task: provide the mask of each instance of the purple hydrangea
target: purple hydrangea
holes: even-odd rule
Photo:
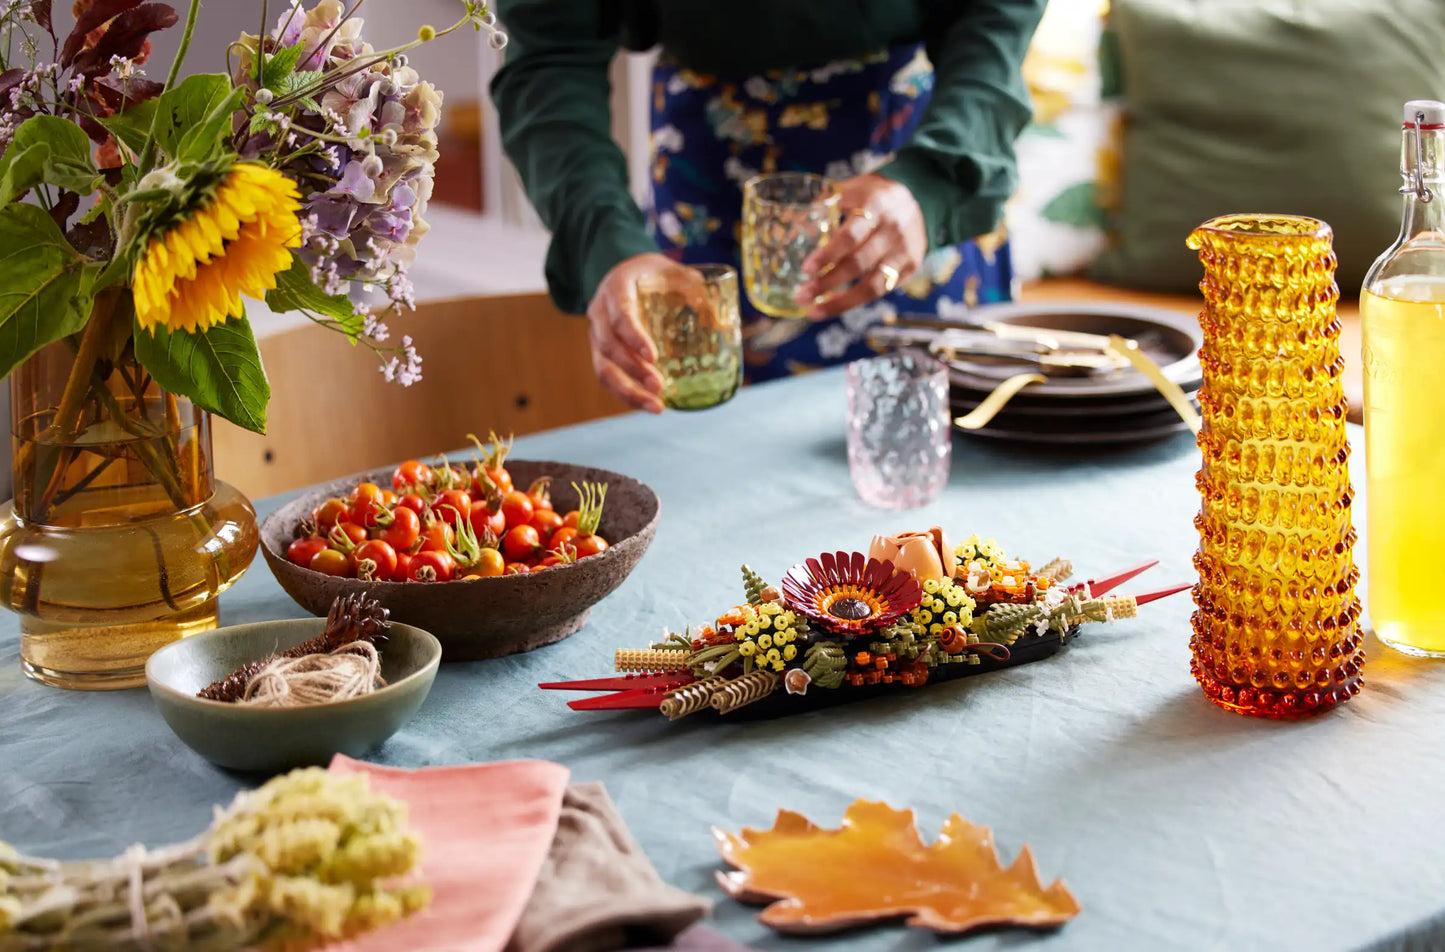
[[[400,57],[390,62],[381,61],[341,79],[319,97],[320,110],[301,109],[292,126],[345,140],[296,158],[289,171],[302,187],[304,240],[300,253],[311,267],[314,282],[329,293],[348,293],[364,307],[414,307],[413,288],[407,274],[417,244],[428,229],[423,216],[432,192],[437,146],[435,130],[440,114],[442,95]],[[360,37],[362,20],[344,18],[345,9],[339,0],[321,0],[311,11],[286,11],[272,35],[279,49],[302,45],[299,68],[332,72],[373,51]],[[245,152],[259,156],[277,149],[271,132],[252,137]],[[404,382],[420,370],[409,357],[390,373]],[[254,85],[246,57],[236,77],[237,84]]]

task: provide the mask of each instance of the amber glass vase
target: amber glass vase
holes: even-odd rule
[[[1203,503],[1195,522],[1200,534],[1192,641],[1192,671],[1210,699],[1229,710],[1268,717],[1298,717],[1330,708],[1359,692],[1363,659],[1354,561],[1346,417],[1331,231],[1323,221],[1288,216],[1230,215],[1202,224],[1187,240],[1204,264],[1202,430],[1198,439],[1203,461],[1197,479]]]
[[[0,511],[0,592],[5,606],[21,615],[21,662],[29,677],[63,687],[97,689],[143,685],[145,661],[153,651],[185,635],[217,626],[217,595],[235,581],[254,558],[259,539],[254,510],[238,491],[212,478],[210,415],[160,388],[134,359],[128,331],[131,319],[128,291],[103,295],[82,334],[48,345],[10,375],[14,501]]]

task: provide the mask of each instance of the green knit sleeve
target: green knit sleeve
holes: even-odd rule
[[[500,0],[496,9],[509,38],[505,62],[490,84],[498,114],[503,147],[518,171],[529,198],[552,235],[546,262],[546,278],[554,303],[565,312],[582,314],[605,273],[624,258],[658,249],[647,233],[644,216],[630,196],[625,158],[611,137],[609,63],[620,45],[616,27],[603,25],[601,4],[584,0]]]
[[[939,0],[927,8],[925,24],[926,48],[936,73],[931,100],[911,138],[879,173],[908,186],[923,210],[931,248],[957,243],[994,230],[1017,183],[1014,141],[1032,115],[1021,71],[1022,62],[1047,0]]]

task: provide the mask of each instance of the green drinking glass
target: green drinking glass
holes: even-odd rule
[[[724,403],[736,393],[741,382],[741,323],[737,274],[730,266],[707,264],[694,267],[680,267],[654,272],[638,280],[636,288],[642,322],[658,350],[658,368],[664,380],[662,399],[666,407],[679,410],[702,410]]]

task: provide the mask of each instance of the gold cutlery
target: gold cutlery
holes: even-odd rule
[[[1193,433],[1198,434],[1202,424],[1200,415],[1189,398],[1178,384],[1168,378],[1156,362],[1143,353],[1136,341],[1112,334],[1108,341],[1110,350],[1129,362],[1150,381],[1172,406]]]
[[[968,430],[975,430],[986,426],[1009,401],[1022,390],[1031,384],[1046,382],[1048,378],[1044,374],[1034,373],[1026,373],[1013,376],[1005,380],[997,387],[975,408],[965,415],[955,418],[954,423],[961,428]]]

